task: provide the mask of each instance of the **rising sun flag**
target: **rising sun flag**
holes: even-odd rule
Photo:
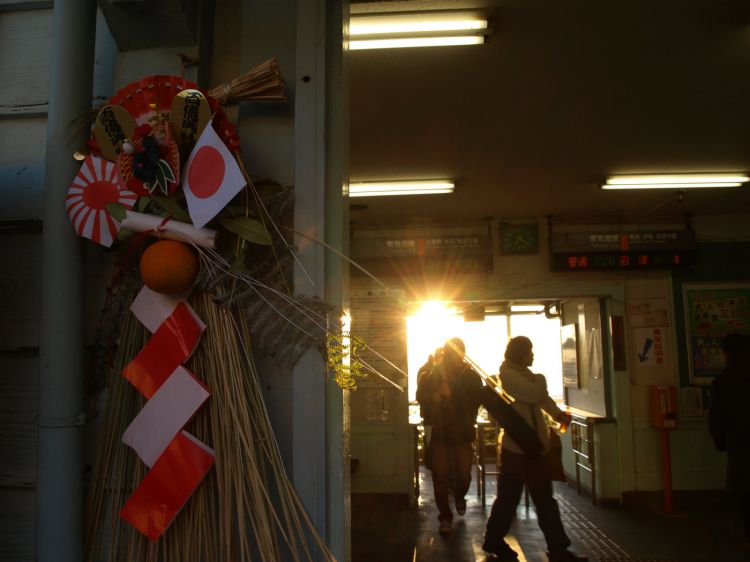
[[[69,187],[66,199],[67,213],[77,233],[82,236],[107,247],[111,246],[121,226],[106,210],[107,203],[118,203],[127,208],[132,208],[137,198],[135,193],[119,188],[115,164],[107,160],[89,155],[84,161],[78,173]]]

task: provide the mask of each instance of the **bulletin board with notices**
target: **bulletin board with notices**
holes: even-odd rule
[[[683,285],[683,293],[691,380],[693,384],[710,384],[714,377],[724,369],[724,363],[720,348],[720,341],[726,335],[734,332],[750,334],[750,284],[707,284],[697,285],[687,284]]]

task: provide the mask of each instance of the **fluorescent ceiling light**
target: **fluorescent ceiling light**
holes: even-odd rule
[[[658,175],[635,175],[611,176],[601,188],[610,190],[619,189],[675,189],[708,188],[738,187],[750,180],[746,174],[680,174]]]
[[[427,37],[380,39],[358,40],[349,41],[349,50],[371,50],[376,49],[399,48],[427,47],[438,46],[453,46],[479,44],[484,44],[484,36],[442,36],[440,37]]]
[[[469,19],[465,18],[453,19],[440,18],[422,19],[408,18],[396,15],[398,17],[385,17],[371,18],[353,16],[350,21],[349,36],[368,35],[375,35],[403,33],[415,33],[454,31],[469,31],[486,29],[488,25],[486,19]]]
[[[416,181],[400,181],[366,182],[352,183],[349,187],[349,197],[362,197],[385,196],[408,195],[443,194],[452,193],[454,189],[454,182],[447,180],[420,180]]]
[[[488,32],[488,19],[473,12],[416,12],[414,13],[395,13],[371,15],[352,15],[349,24],[349,50],[465,45],[480,44],[484,43],[484,37]]]

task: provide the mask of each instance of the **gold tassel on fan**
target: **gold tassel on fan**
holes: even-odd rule
[[[223,105],[228,105],[244,101],[287,102],[286,88],[276,59],[272,58],[251,69],[246,73],[222,85],[216,87],[209,91],[209,95],[217,100]]]

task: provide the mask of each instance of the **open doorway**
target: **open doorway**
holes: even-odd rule
[[[352,463],[356,463],[352,476],[352,560],[380,560],[387,545],[387,559],[400,562],[431,558],[436,546],[456,555],[455,560],[482,560],[480,552],[465,558],[455,550],[460,543],[454,539],[452,548],[447,542],[433,543],[437,513],[430,471],[424,466],[424,436],[418,406],[415,401],[417,372],[429,355],[448,338],[459,337],[465,341],[467,355],[487,374],[497,374],[509,336],[528,335],[535,345],[535,362],[531,369],[548,377],[550,394],[561,400],[563,392],[560,323],[554,301],[438,302],[395,300],[392,293],[368,290],[356,294],[352,311],[352,323],[375,325],[370,340],[402,350],[408,378],[399,382],[408,389],[403,394],[379,380],[365,380],[351,398],[352,425],[351,436]],[[475,458],[471,487],[467,496],[469,515],[458,524],[455,536],[465,536],[474,550],[478,549],[477,537],[481,537],[487,512],[480,495],[478,465]],[[490,451],[496,442],[496,430],[486,424],[478,442],[488,445],[476,449],[484,458],[482,488],[490,500],[497,493]],[[379,414],[387,410],[389,415],[367,417],[370,402],[377,405]],[[403,495],[403,475],[412,486],[408,497]]]
[[[458,337],[464,341],[467,355],[488,374],[496,374],[502,361],[506,344],[509,338],[521,335],[529,337],[534,344],[535,354],[534,365],[530,368],[535,372],[544,374],[547,380],[549,394],[556,400],[563,400],[563,384],[559,317],[550,314],[550,303],[535,301],[513,301],[486,303],[423,301],[409,304],[407,312],[407,342],[409,383],[408,388],[410,404],[415,400],[417,372],[431,354],[449,338]]]

